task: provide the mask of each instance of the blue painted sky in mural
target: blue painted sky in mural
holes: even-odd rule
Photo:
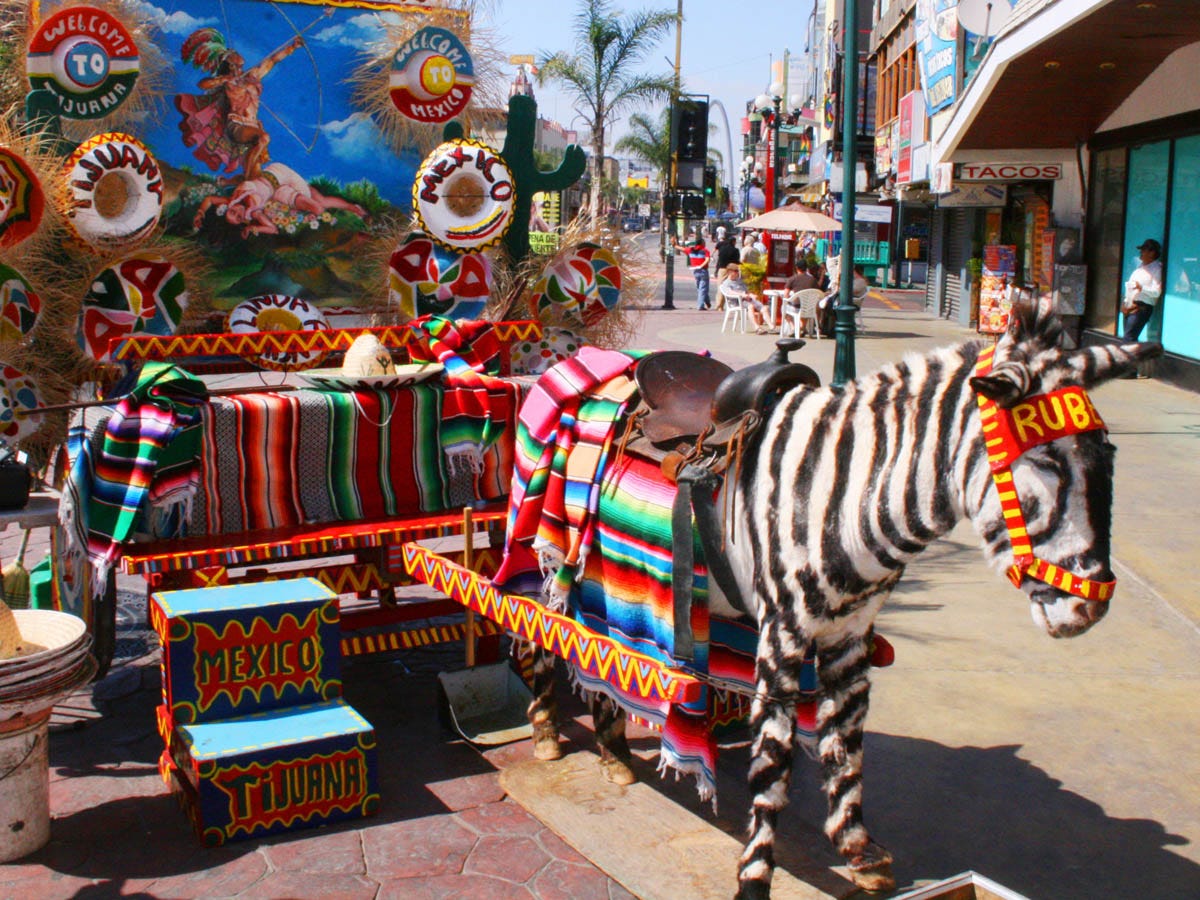
[[[155,153],[173,166],[190,165],[194,172],[210,172],[182,143],[179,127],[181,117],[172,103],[176,93],[203,94],[198,82],[208,74],[182,60],[180,50],[187,37],[200,28],[215,28],[223,35],[227,46],[243,55],[247,70],[302,33],[305,45],[283,58],[264,77],[259,121],[270,136],[270,160],[290,166],[308,179],[321,175],[346,184],[363,179],[376,183],[382,196],[395,204],[407,207],[416,159],[401,159],[385,145],[369,118],[354,109],[345,79],[363,59],[362,52],[384,38],[384,21],[395,13],[356,9],[333,9],[301,3],[264,3],[259,0],[178,0],[162,3],[139,2],[139,12],[160,28],[159,46],[169,64],[168,106],[163,116],[141,130]]]

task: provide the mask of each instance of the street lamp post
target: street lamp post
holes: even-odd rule
[[[857,126],[856,119],[858,75],[856,0],[844,0],[844,57],[842,70],[843,122],[842,240],[839,302],[835,309],[835,352],[832,385],[836,387],[856,378],[854,337],[855,333],[853,297],[856,173],[857,163],[856,154]]]
[[[765,211],[770,211],[778,206],[778,187],[780,136],[780,121],[782,105],[782,85],[775,81],[769,88],[770,94],[760,94],[755,101],[756,108],[761,112],[764,122],[770,130],[767,147],[768,148],[766,173],[767,187],[765,194]]]
[[[755,160],[753,154],[747,154],[744,158],[741,166],[742,208],[743,217],[749,217],[750,213],[750,189],[752,184]]]

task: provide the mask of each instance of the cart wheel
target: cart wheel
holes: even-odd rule
[[[90,626],[93,637],[92,651],[98,665],[94,681],[98,681],[106,675],[115,656],[117,587],[115,573],[110,573],[105,591],[102,596],[98,597],[93,605],[93,621]]]

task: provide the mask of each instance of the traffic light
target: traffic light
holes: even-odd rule
[[[715,166],[705,166],[703,174],[703,193],[706,200],[709,201],[715,200],[717,192],[717,174]]]
[[[699,162],[703,164],[707,158],[708,114],[708,103],[706,99],[678,98],[671,107],[670,152],[677,162]]]
[[[701,195],[695,194],[684,194],[682,197],[682,215],[687,218],[704,218],[706,214],[706,209],[704,199]]]

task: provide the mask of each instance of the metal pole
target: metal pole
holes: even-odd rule
[[[832,386],[840,386],[856,378],[854,339],[855,334],[853,296],[856,174],[857,102],[858,51],[857,46],[856,0],[843,0],[844,37],[842,90],[843,100],[843,141],[842,242],[839,303],[835,308],[835,353]]]
[[[772,208],[778,208],[779,204],[780,160],[780,122],[782,98],[774,97],[774,112],[772,153],[773,161],[773,178],[771,186]]]
[[[666,248],[665,271],[665,288],[663,310],[674,310],[674,250],[673,243],[676,232],[674,209],[668,217],[664,205],[663,223],[670,233],[670,240]],[[683,0],[677,0],[677,14],[673,88],[671,104],[673,108],[679,99],[682,25],[683,17]],[[677,184],[675,154],[671,157],[668,187],[672,188]],[[671,194],[675,193],[672,189]]]

